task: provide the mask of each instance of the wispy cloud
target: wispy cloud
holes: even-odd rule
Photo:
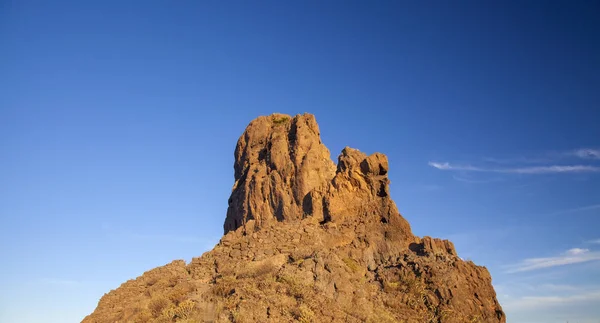
[[[582,148],[583,149],[579,149],[572,152],[572,155],[585,159],[600,159],[600,149]]]
[[[453,178],[457,181],[474,184],[482,184],[484,183],[497,182],[502,180],[497,178],[492,179],[478,180],[464,177],[456,176],[454,174]]]
[[[592,240],[588,241],[589,243],[596,244],[600,244],[600,239],[594,239],[596,240]]]
[[[576,157],[577,158],[591,160],[600,160],[600,149],[596,148],[579,148],[579,149],[564,151],[550,151],[527,156],[521,156],[504,158],[488,157],[481,158],[485,162],[500,164],[537,164],[552,163],[559,160],[562,160]]]
[[[510,299],[510,298],[503,302],[503,307],[513,310],[522,309],[536,309],[559,306],[568,305],[575,303],[587,303],[600,301],[600,290],[595,290],[591,291],[586,291],[575,294],[555,296],[526,296]]]
[[[561,210],[547,214],[545,215],[550,216],[565,214],[587,211],[591,210],[600,209],[600,204],[594,204],[596,205],[592,205],[580,207],[570,208],[572,209]]]
[[[504,158],[484,157],[482,160],[486,162],[498,164],[534,164],[549,163],[556,159],[551,156],[550,154],[545,157],[522,157]]]
[[[600,288],[587,285],[558,284],[550,283],[539,283],[533,282],[529,279],[525,281],[518,281],[512,280],[503,284],[493,284],[496,291],[503,294],[523,295],[535,293],[536,294],[546,296],[550,295],[556,292],[561,292],[575,294],[579,294],[587,292],[591,290],[600,290]]]
[[[600,166],[593,164],[600,160],[600,149],[592,148],[582,148],[568,151],[554,151],[548,152],[534,156],[523,156],[508,158],[504,158],[484,157],[477,163],[456,164],[448,162],[429,161],[428,165],[437,169],[447,171],[455,171],[464,173],[473,172],[483,172],[509,174],[547,174],[570,173],[595,173],[600,172]],[[476,183],[477,181],[463,177],[454,178],[459,181]],[[569,159],[574,160],[575,158],[580,160],[580,163],[573,162],[569,162]],[[581,163],[584,159],[586,163]]]
[[[456,165],[445,162],[442,163],[438,162],[433,162],[429,161],[428,165],[440,170],[453,171],[491,172],[500,173],[525,174],[538,174],[561,173],[577,173],[596,172],[600,172],[600,167],[587,165],[562,165],[540,166],[536,166],[513,168],[490,168],[478,167],[470,165]]]
[[[589,249],[573,248],[558,256],[553,257],[531,258],[526,259],[516,264],[508,266],[507,273],[513,273],[529,271],[573,264],[600,260],[600,252],[594,251],[590,251]]]
[[[431,161],[427,164],[430,166],[440,170],[448,170],[469,171],[485,171],[485,169],[483,169],[469,165],[451,165],[450,163],[446,162],[442,163],[438,162],[431,162]]]
[[[564,292],[568,291],[572,292],[576,291],[580,291],[580,287],[578,286],[573,285],[559,284],[546,283],[538,286],[534,286],[535,291],[536,290],[545,291],[559,291]]]
[[[575,248],[573,248],[567,251],[568,256],[569,255],[573,255],[575,256],[584,254],[589,252],[589,249]]]
[[[553,165],[551,166],[543,166],[529,167],[506,169],[501,169],[496,171],[507,173],[530,174],[536,174],[559,173],[571,173],[594,172],[600,172],[600,167],[585,165],[567,165],[565,166]]]

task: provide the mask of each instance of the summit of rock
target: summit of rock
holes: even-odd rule
[[[225,233],[246,225],[250,220],[258,228],[275,221],[287,221],[301,219],[304,215],[302,206],[305,196],[311,191],[328,183],[335,175],[335,166],[330,157],[330,152],[321,141],[319,128],[313,115],[307,114],[292,117],[282,114],[274,114],[270,116],[262,116],[252,121],[238,140],[235,151],[235,182],[231,196],[224,226]]]
[[[307,114],[293,116],[274,114],[253,120],[240,137],[235,148],[234,182],[224,225],[225,234],[217,246],[189,263],[179,261],[151,270],[103,296],[94,312],[85,318],[84,322],[413,322],[507,322],[497,298],[487,269],[459,258],[452,241],[414,236],[408,223],[400,213],[390,195],[387,157],[380,153],[369,155],[348,147],[343,149],[335,166],[320,138],[319,128],[313,115]]]

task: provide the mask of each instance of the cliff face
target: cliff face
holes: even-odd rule
[[[307,114],[293,117],[277,114],[253,120],[238,141],[235,151],[235,181],[224,226],[225,235],[214,249],[188,263],[179,261],[151,270],[103,296],[96,309],[84,322],[397,322],[506,322],[505,316],[495,296],[489,272],[485,268],[459,259],[452,243],[446,240],[414,237],[408,223],[399,213],[389,194],[388,163],[386,156],[378,153],[368,156],[355,149],[345,148],[340,155],[336,167],[329,157],[329,151],[322,143],[314,116]]]
[[[238,141],[235,151],[235,181],[224,226],[225,233],[246,225],[252,219],[256,229],[270,223],[300,219],[304,216],[302,207],[304,196],[315,188],[325,185],[334,177],[335,166],[331,160],[329,151],[320,140],[319,128],[314,117],[310,115],[300,115],[293,118],[287,115],[275,114],[267,117],[259,117],[250,123]]]

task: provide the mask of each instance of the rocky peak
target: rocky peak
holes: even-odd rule
[[[313,115],[306,114],[293,117],[283,114],[275,114],[268,116],[262,116],[252,121],[238,140],[235,151],[235,180],[224,226],[225,234],[242,226],[257,229],[271,222],[297,220],[303,216],[303,200],[310,191],[327,183],[335,176],[335,164],[331,161],[329,151],[321,142],[319,128]]]
[[[379,152],[369,156],[348,146],[341,151],[336,168],[321,140],[314,116],[307,114],[292,117],[280,114],[257,118],[250,123],[238,141],[235,151],[235,179],[224,228],[226,233],[215,247],[189,263],[179,261],[151,270],[103,296],[96,310],[83,320],[87,323],[138,322],[430,322],[448,323],[487,322],[505,323],[506,319],[491,283],[491,276],[486,268],[461,259],[450,241],[427,237],[415,237],[390,196],[387,157]]]
[[[375,214],[378,221],[394,225],[404,241],[414,240],[409,224],[399,213],[389,194],[388,163],[387,157],[379,152],[369,156],[355,149],[348,147],[344,148],[338,158],[337,168],[331,160],[329,151],[321,141],[319,129],[314,116],[310,114],[299,115],[292,117],[282,114],[274,114],[270,116],[262,116],[252,121],[238,141],[235,151],[235,181],[224,226],[225,233],[243,226],[246,231],[256,231],[268,224],[285,221],[290,221],[310,217],[314,220],[322,223],[352,221],[369,218]]]

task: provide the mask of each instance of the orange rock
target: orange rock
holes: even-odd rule
[[[401,216],[389,194],[388,161],[385,155],[378,153],[368,156],[352,148],[345,147],[338,158],[337,168],[331,160],[328,149],[322,144],[314,116],[307,114],[291,117],[280,113],[253,120],[238,141],[235,151],[235,179],[224,226],[225,234],[217,247],[190,262],[176,261],[150,271],[103,296],[94,312],[82,322],[288,322],[292,321],[313,322],[507,322],[496,296],[488,270],[459,258],[452,242],[435,238],[414,236],[407,221]]]

